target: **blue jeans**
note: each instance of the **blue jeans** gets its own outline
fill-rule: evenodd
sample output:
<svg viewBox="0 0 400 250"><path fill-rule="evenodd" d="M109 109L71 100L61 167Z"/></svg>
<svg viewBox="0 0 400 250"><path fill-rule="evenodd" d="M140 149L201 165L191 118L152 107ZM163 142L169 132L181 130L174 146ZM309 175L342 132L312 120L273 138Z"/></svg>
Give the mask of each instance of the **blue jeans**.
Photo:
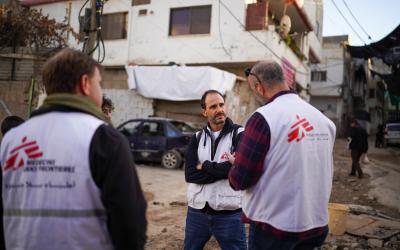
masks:
<svg viewBox="0 0 400 250"><path fill-rule="evenodd" d="M193 250L202 249L212 235L215 237L222 250L246 250L246 241L245 228L240 220L241 212L225 215L210 215L193 208L188 207L186 222L184 246L184 250Z"/></svg>
<svg viewBox="0 0 400 250"><path fill-rule="evenodd" d="M315 236L311 236L307 238L303 239L293 238L292 237L280 238L274 236L264 231L257 227L253 224L251 224L249 234L249 250L311 250L318 246L322 245L326 238L328 233L328 229L321 235Z"/></svg>

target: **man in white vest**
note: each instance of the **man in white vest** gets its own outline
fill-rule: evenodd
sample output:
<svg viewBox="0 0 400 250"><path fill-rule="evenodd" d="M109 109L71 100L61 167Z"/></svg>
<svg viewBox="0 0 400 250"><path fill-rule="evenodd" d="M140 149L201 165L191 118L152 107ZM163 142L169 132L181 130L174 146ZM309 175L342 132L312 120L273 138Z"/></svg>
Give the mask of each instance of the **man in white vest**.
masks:
<svg viewBox="0 0 400 250"><path fill-rule="evenodd" d="M243 221L250 223L249 249L312 249L322 244L328 234L328 203L332 186L333 168L333 149L336 129L333 123L319 111L299 97L295 92L290 90L285 81L280 65L272 61L264 61L256 64L252 69L246 70L249 84L256 98L266 104L256 110L249 119L234 159L229 156L234 165L229 174L230 183L235 190L244 190Z"/></svg>
<svg viewBox="0 0 400 250"><path fill-rule="evenodd" d="M212 235L214 236L223 250L237 250L246 249L246 241L244 225L240 221L242 202L242 192L234 191L230 186L228 180L228 174L232 165L228 160L227 155L234 152L242 132L243 128L233 122L225 116L224 98L217 90L209 90L204 93L201 99L201 105L203 112L203 116L207 118L208 124L201 131L196 133L191 139L186 153L185 176L188 187L187 193L188 201L188 208L186 221L184 247L185 250L195 250L202 249Z"/></svg>
<svg viewBox="0 0 400 250"><path fill-rule="evenodd" d="M101 66L89 56L73 49L63 49L44 64L42 71L42 79L48 95L41 107L33 113L29 120L8 132L3 139L0 150L1 174L1 242L2 249L29 250L61 250L143 249L145 244L147 222L145 217L146 205L127 141L117 130L107 123L107 119L100 109L102 103L101 76Z"/></svg>

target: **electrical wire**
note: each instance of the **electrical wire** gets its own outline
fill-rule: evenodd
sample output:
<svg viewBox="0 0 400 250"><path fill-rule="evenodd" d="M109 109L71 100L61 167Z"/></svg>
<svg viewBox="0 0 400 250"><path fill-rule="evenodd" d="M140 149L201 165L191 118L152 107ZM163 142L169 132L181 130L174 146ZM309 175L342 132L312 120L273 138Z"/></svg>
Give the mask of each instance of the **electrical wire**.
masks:
<svg viewBox="0 0 400 250"><path fill-rule="evenodd" d="M219 2L218 13L218 20L219 32L219 36L221 44L223 49L227 56L228 55L232 60L232 56L231 55L227 50L224 45L222 36L221 27L221 0L217 1Z"/></svg>
<svg viewBox="0 0 400 250"><path fill-rule="evenodd" d="M83 9L89 1L90 0L86 0L84 4L81 7L78 14L78 21L81 28L82 26L81 18L81 14ZM83 29L85 33L84 42L83 41L82 51L85 51L87 42L88 40L87 32ZM86 25L87 19L86 21L83 27L87 26Z"/></svg>
<svg viewBox="0 0 400 250"><path fill-rule="evenodd" d="M84 7L89 1L90 0L86 0L85 2L80 9L78 15L78 21L80 25L82 25L81 22L80 18L81 14L82 11Z"/></svg>
<svg viewBox="0 0 400 250"><path fill-rule="evenodd" d="M331 2L332 2L334 6L343 18L348 25L352 30L365 45L366 45L366 42L364 40L354 28L347 19L339 8L334 0L331 0Z"/></svg>
<svg viewBox="0 0 400 250"><path fill-rule="evenodd" d="M271 54L275 56L278 60L282 61L284 59L278 55L264 42L259 39L253 32L249 31L247 32L264 47L269 51L271 52ZM223 6L230 14L240 25L241 27L245 29L246 27L240 20L226 5L223 1L219 0L220 2ZM295 68L294 70L295 72L300 74L307 75L308 77L309 73L296 70Z"/></svg>
<svg viewBox="0 0 400 250"><path fill-rule="evenodd" d="M347 9L352 16L353 18L359 26L368 37L369 40L372 40L371 36L367 33L367 32L362 26L353 13L349 7L345 0L342 0Z"/></svg>

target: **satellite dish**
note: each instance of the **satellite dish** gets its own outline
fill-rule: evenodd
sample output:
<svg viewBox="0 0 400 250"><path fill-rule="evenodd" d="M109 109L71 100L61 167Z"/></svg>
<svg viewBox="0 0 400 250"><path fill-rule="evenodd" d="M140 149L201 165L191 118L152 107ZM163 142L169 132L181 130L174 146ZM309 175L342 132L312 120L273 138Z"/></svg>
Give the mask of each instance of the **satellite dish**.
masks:
<svg viewBox="0 0 400 250"><path fill-rule="evenodd" d="M282 16L280 23L280 30L282 34L286 36L287 35L289 34L291 27L291 20L289 16L285 14L285 15Z"/></svg>

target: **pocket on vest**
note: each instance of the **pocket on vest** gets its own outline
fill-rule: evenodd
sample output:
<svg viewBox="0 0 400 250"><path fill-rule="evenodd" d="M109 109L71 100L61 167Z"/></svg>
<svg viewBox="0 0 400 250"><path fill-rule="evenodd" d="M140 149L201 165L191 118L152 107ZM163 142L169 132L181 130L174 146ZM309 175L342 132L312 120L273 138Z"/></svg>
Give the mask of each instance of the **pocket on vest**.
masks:
<svg viewBox="0 0 400 250"><path fill-rule="evenodd" d="M227 183L227 186L222 187L220 192L218 192L216 199L216 209L221 210L232 210L237 209L242 207L242 192L238 191L234 191Z"/></svg>

